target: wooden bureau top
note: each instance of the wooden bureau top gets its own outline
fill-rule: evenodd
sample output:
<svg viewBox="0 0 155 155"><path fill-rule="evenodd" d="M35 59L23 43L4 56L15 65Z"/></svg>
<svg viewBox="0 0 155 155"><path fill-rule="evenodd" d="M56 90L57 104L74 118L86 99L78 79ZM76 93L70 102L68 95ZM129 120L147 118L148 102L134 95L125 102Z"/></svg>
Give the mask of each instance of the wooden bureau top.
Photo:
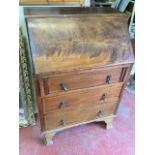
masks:
<svg viewBox="0 0 155 155"><path fill-rule="evenodd" d="M91 11L91 9L84 11L84 7L82 12L77 13L77 10L73 11L69 11L69 8L61 8L68 11L66 13L59 8L58 12L62 12L57 14L55 8L53 14L48 15L31 16L27 17L27 24L30 43L35 74L38 74L50 72L57 72L74 70L79 69L83 69L95 67L100 67L110 65L129 63L134 61L134 57L128 33L128 28L127 21L124 15L117 13L104 13L103 9L98 9L101 11Z"/></svg>

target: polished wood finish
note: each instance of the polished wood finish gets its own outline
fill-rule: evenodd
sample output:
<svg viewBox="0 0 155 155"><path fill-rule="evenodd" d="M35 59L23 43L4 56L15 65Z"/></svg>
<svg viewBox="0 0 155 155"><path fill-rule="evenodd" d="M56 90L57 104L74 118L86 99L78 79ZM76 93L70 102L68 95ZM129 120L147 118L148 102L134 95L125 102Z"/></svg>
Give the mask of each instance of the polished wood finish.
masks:
<svg viewBox="0 0 155 155"><path fill-rule="evenodd" d="M112 69L107 71L102 68L94 70L89 70L84 72L74 73L76 72L71 72L64 74L59 75L61 74L50 76L52 77L43 78L43 81L45 93L46 95L51 94L55 94L59 92L69 91L70 90L74 90L78 89L87 88L99 85L109 84L119 82L121 73L122 72L122 68ZM62 83L64 84L67 89L66 91L64 88L62 88L62 87ZM108 82L108 78L110 75L111 79L110 78Z"/></svg>
<svg viewBox="0 0 155 155"><path fill-rule="evenodd" d="M97 103L93 105L89 106L91 105L82 106L77 108L68 108L60 111L56 111L43 116L42 119L43 119L43 123L45 124L44 128L45 132L47 130L59 128L69 125L82 122L84 121L88 121L97 118L107 116L114 113L116 107L116 103L107 103L105 104L101 102L102 103Z"/></svg>
<svg viewBox="0 0 155 155"><path fill-rule="evenodd" d="M82 7L83 3L83 0L19 0L19 4L22 5L45 5L56 4L60 4L62 5L65 4L63 5L68 4L80 4Z"/></svg>
<svg viewBox="0 0 155 155"><path fill-rule="evenodd" d="M84 8L81 9L77 8L53 8L55 9L42 10L39 14L38 9L31 9L26 11L28 31L29 36L34 68L34 80L36 89L36 93L40 118L41 130L44 135L44 142L47 145L52 143L52 137L59 131L82 124L101 121L105 123L107 129L111 128L113 119L116 115L123 90L127 82L134 60L134 56L128 34L127 21L124 15L112 12L104 11L104 9Z"/></svg>
<svg viewBox="0 0 155 155"><path fill-rule="evenodd" d="M82 0L81 0L48 0L49 4L81 4L82 6L83 2Z"/></svg>
<svg viewBox="0 0 155 155"><path fill-rule="evenodd" d="M123 84L122 83L118 83L114 85L103 86L91 87L87 89L77 90L79 91L69 93L65 93L61 95L49 97L46 97L42 99L42 104L43 114L44 114L57 110L64 109L68 107L77 107L81 105L92 104L96 102L100 102L105 103L110 102L114 102L118 101L121 89Z"/></svg>
<svg viewBox="0 0 155 155"><path fill-rule="evenodd" d="M113 9L109 7L102 8L94 7L87 7L83 8L79 7L63 7L65 8L61 7L62 8L56 7L47 7L46 9L42 7L38 7L40 6L36 7L25 7L24 11L24 15L28 17L44 17L56 15L56 16L59 15L81 15L79 14L85 15L89 15L87 14L94 15L103 15L112 14L116 16L119 15L125 16L122 14L120 14L120 13L117 9Z"/></svg>
<svg viewBox="0 0 155 155"><path fill-rule="evenodd" d="M43 142L46 146L47 145L53 144L53 140L52 139L53 137L56 133L69 128L75 127L79 125L82 125L93 122L101 122L101 121L105 123L106 125L106 127L105 125L106 129L109 129L107 125L109 125L107 124L106 123L108 119L110 123L110 119L112 123L113 120L115 116L116 117L115 115L109 115L109 116L98 118L93 119L89 121L82 121L84 122L69 125L59 128L51 130L48 130L44 132L44 135Z"/></svg>
<svg viewBox="0 0 155 155"><path fill-rule="evenodd" d="M48 4L48 0L19 0L19 4L22 5L28 5L31 4L29 5L37 4L41 5L46 4Z"/></svg>
<svg viewBox="0 0 155 155"><path fill-rule="evenodd" d="M73 15L59 16L53 16L45 18L40 17L36 18L28 18L27 22L29 35L31 47L34 66L35 74L38 74L48 72L54 72L59 71L80 69L89 68L114 64L128 63L133 62L133 56L131 44L128 35L128 28L126 20L124 16L120 15L121 16L109 15L105 16L103 15L93 16L90 14L77 16Z"/></svg>

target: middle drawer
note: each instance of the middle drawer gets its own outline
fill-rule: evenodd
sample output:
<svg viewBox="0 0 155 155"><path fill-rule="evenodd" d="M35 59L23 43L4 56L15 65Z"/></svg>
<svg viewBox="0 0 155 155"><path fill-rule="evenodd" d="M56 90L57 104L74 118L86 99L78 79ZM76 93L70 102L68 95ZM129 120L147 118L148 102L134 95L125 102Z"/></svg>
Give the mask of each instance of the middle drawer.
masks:
<svg viewBox="0 0 155 155"><path fill-rule="evenodd" d="M75 107L88 104L92 104L98 102L98 101L101 102L101 101L105 103L108 102L114 102L118 101L121 90L123 83L114 83L116 84L112 84L101 86L93 87L85 89L78 90L73 92L66 92L56 96L50 97L46 97L42 98L42 104L43 114L46 114L52 112L56 110L64 109L67 107Z"/></svg>
<svg viewBox="0 0 155 155"><path fill-rule="evenodd" d="M120 82L120 77L122 70L122 68L109 69L99 68L98 69L94 69L85 71L67 73L63 74L58 74L43 78L43 84L45 95L50 95L50 94L54 95L61 92L65 92L74 90L92 87L101 85L105 85L115 83Z"/></svg>

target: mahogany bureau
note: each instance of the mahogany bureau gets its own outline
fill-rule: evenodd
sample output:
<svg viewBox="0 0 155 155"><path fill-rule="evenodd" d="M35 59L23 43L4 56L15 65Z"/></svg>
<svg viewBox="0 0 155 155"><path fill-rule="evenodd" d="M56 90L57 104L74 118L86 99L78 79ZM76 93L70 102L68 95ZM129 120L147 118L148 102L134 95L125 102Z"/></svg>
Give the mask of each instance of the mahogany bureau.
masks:
<svg viewBox="0 0 155 155"><path fill-rule="evenodd" d="M126 16L117 12L116 11L102 8L53 8L49 10L39 12L31 10L27 10L27 27L29 38L32 56L34 71L34 77L40 120L41 130L44 136L44 140L45 144L51 144L53 136L59 131L72 127L86 123L103 121L107 128L111 128L113 119L116 115L122 93L129 76L132 66L134 62L134 58L130 40L128 33L128 26Z"/></svg>

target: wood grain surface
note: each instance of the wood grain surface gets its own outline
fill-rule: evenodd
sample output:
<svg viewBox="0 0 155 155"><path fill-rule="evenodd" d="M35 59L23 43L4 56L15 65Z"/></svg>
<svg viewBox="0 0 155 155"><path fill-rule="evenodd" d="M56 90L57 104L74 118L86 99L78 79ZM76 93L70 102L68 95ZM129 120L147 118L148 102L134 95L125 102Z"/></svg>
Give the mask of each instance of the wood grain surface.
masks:
<svg viewBox="0 0 155 155"><path fill-rule="evenodd" d="M61 112L54 112L47 115L41 117L41 121L43 121L44 126L44 130L46 130L58 128L62 128L68 125L75 124L73 123L78 123L88 121L93 119L102 118L109 115L112 115L114 112L117 104L113 102L114 103L102 104L97 103L94 105L90 106L88 105L84 107L74 108L67 109ZM64 125L61 124L61 120L64 120ZM103 113L99 114L101 110L102 112Z"/></svg>
<svg viewBox="0 0 155 155"><path fill-rule="evenodd" d="M70 5L73 4L81 4L82 5L83 4L83 0L19 0L19 4L22 5L46 5L44 4L48 5L53 4L58 5L56 4L60 5L63 4L61 5L66 4Z"/></svg>
<svg viewBox="0 0 155 155"><path fill-rule="evenodd" d="M24 15L27 17L42 16L40 17L44 16L44 17L56 15L79 15L83 14L81 15L88 14L86 15L90 14L99 15L111 14L115 14L115 16L117 16L121 14L122 15L124 14L120 13L117 9L115 9L108 7L101 7L103 8L99 7L66 7L68 6L64 7L46 7L46 8L39 6L35 7L33 6L31 7L25 7L24 10Z"/></svg>
<svg viewBox="0 0 155 155"><path fill-rule="evenodd" d="M49 8L45 9L41 8L30 8L25 10L27 21L27 25L31 51L32 55L34 70L34 79L38 104L41 127L41 131L45 132L50 131L53 135L53 131L59 130L97 120L104 120L106 124L112 126L112 119L105 120L104 118L116 115L122 94L134 61L134 57L130 40L128 33L128 26L126 17L114 10L108 13L109 9L93 8ZM110 80L107 82L108 75ZM48 137L46 141L50 141Z"/></svg>
<svg viewBox="0 0 155 155"><path fill-rule="evenodd" d="M118 68L109 70L104 70L104 68L99 68L95 70L87 70L89 71L79 73L75 72L71 72L67 74L61 75L60 74L46 78L43 78L44 83L44 87L45 95L52 94L56 94L60 92L64 92L65 91L61 88L60 84L63 82L68 90L67 91L79 89L92 87L95 86L107 84L107 77L110 76L111 76L111 80L110 78L109 84L119 82L121 73L122 72L122 68Z"/></svg>
<svg viewBox="0 0 155 155"><path fill-rule="evenodd" d="M127 22L124 16L104 15L105 16L93 15L75 15L67 15L65 16L39 17L37 18L28 18L27 22L30 42L33 60L35 72L37 74L45 72L56 71L70 70L100 66L111 64L133 62L133 55L130 41L128 35L128 29Z"/></svg>
<svg viewBox="0 0 155 155"><path fill-rule="evenodd" d="M19 4L22 5L29 5L38 4L41 5L39 4L45 5L43 4L48 4L48 0L19 0Z"/></svg>
<svg viewBox="0 0 155 155"><path fill-rule="evenodd" d="M94 104L92 103L100 102L103 104L109 102L117 102L119 98L123 83L119 83L111 85L92 87L84 90L80 90L76 92L66 93L51 97L46 97L42 99L42 109L44 114L52 112L58 110L58 112L60 112L69 107L76 107L78 108L79 106L82 107L89 104L90 105ZM63 107L60 107L60 106L63 101ZM103 96L104 95L106 96Z"/></svg>

